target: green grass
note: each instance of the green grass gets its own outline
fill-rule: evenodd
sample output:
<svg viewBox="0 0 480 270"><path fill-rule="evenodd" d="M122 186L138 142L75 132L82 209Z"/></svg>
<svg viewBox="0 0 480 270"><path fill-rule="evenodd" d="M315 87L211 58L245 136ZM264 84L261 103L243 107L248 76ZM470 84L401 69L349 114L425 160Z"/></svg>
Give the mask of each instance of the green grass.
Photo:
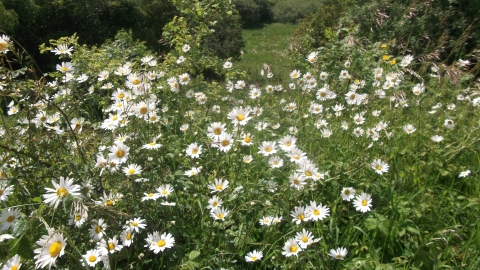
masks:
<svg viewBox="0 0 480 270"><path fill-rule="evenodd" d="M272 68L271 71L275 76L271 80L275 82L288 81L288 75L293 64L287 56L288 54L289 46L292 42L292 34L298 26L291 24L272 23L264 26L264 28L243 30L243 35L245 42L245 49L240 61L235 64L237 68L245 70L252 83L256 80L262 80L260 73L265 63Z"/></svg>

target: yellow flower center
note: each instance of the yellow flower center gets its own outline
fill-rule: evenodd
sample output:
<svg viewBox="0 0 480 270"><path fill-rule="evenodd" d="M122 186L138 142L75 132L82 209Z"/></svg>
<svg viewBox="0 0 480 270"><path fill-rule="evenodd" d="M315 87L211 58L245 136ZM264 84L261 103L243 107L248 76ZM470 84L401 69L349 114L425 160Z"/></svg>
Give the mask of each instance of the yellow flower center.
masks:
<svg viewBox="0 0 480 270"><path fill-rule="evenodd" d="M295 185L299 185L300 183L301 182L297 179L294 179L293 181Z"/></svg>
<svg viewBox="0 0 480 270"><path fill-rule="evenodd" d="M344 191L345 196L346 195L350 195L350 191L348 189Z"/></svg>
<svg viewBox="0 0 480 270"><path fill-rule="evenodd" d="M220 213L220 214L217 215L217 218L221 219L225 216L224 215Z"/></svg>
<svg viewBox="0 0 480 270"><path fill-rule="evenodd" d="M341 259L343 256L339 254L335 256L337 260L338 259Z"/></svg>
<svg viewBox="0 0 480 270"><path fill-rule="evenodd" d="M125 96L125 94L124 93L120 93L118 96L119 99L123 99Z"/></svg>
<svg viewBox="0 0 480 270"><path fill-rule="evenodd" d="M151 193L150 193L146 196L151 197L155 194Z"/></svg>
<svg viewBox="0 0 480 270"><path fill-rule="evenodd" d="M62 67L61 70L63 71L67 71L69 69L66 67Z"/></svg>
<svg viewBox="0 0 480 270"><path fill-rule="evenodd" d="M100 226L96 226L95 229L95 233L98 234L102 231L102 228Z"/></svg>
<svg viewBox="0 0 480 270"><path fill-rule="evenodd" d="M127 233L125 236L126 241L127 240L130 240L131 238L131 233Z"/></svg>
<svg viewBox="0 0 480 270"><path fill-rule="evenodd" d="M306 171L305 174L307 176L312 176L312 173L310 171Z"/></svg>
<svg viewBox="0 0 480 270"><path fill-rule="evenodd" d="M88 259L89 261L90 262L95 262L97 259L97 257L93 255L91 255L91 257L90 255Z"/></svg>
<svg viewBox="0 0 480 270"><path fill-rule="evenodd" d="M18 269L18 265L14 265L9 269L12 270L17 270Z"/></svg>
<svg viewBox="0 0 480 270"><path fill-rule="evenodd" d="M63 189L62 187L58 189L56 193L57 195L58 196L63 198L63 197L67 196L68 192L68 190L64 188Z"/></svg>
<svg viewBox="0 0 480 270"><path fill-rule="evenodd" d="M362 200L362 204L361 202L362 206L367 206L367 202L368 204L367 200Z"/></svg>
<svg viewBox="0 0 480 270"><path fill-rule="evenodd" d="M217 207L219 203L218 202L214 202L213 205L215 207Z"/></svg>
<svg viewBox="0 0 480 270"><path fill-rule="evenodd" d="M143 108L140 108L139 112L142 114L146 114L147 112L147 108L145 107L141 107Z"/></svg>
<svg viewBox="0 0 480 270"><path fill-rule="evenodd" d="M306 217L302 214L300 214L297 216L298 220L302 220Z"/></svg>
<svg viewBox="0 0 480 270"><path fill-rule="evenodd" d="M378 164L375 168L378 170L381 170L383 168L379 165Z"/></svg>
<svg viewBox="0 0 480 270"><path fill-rule="evenodd" d="M303 236L301 240L302 240L302 242L306 243L310 240L305 236Z"/></svg>
<svg viewBox="0 0 480 270"><path fill-rule="evenodd" d="M160 193L163 195L164 195L168 194L168 191L166 190L164 190Z"/></svg>
<svg viewBox="0 0 480 270"><path fill-rule="evenodd" d="M126 153L122 150L117 150L116 155L117 158L123 158L125 154Z"/></svg>
<svg viewBox="0 0 480 270"><path fill-rule="evenodd" d="M112 200L108 200L105 204L107 205L105 206L110 206L114 205L114 201Z"/></svg>
<svg viewBox="0 0 480 270"><path fill-rule="evenodd" d="M265 150L265 152L271 152L272 150L272 148L270 147L266 147Z"/></svg>
<svg viewBox="0 0 480 270"><path fill-rule="evenodd" d="M219 128L215 128L213 132L215 135L220 135L221 133L221 129Z"/></svg>
<svg viewBox="0 0 480 270"><path fill-rule="evenodd" d="M140 80L137 78L135 79L134 79L132 83L135 85L136 85L140 84Z"/></svg>
<svg viewBox="0 0 480 270"><path fill-rule="evenodd" d="M0 189L0 196L3 195L4 190Z"/></svg>
<svg viewBox="0 0 480 270"><path fill-rule="evenodd" d="M291 246L290 248L290 252L295 253L298 249L298 247L296 246Z"/></svg>
<svg viewBox="0 0 480 270"><path fill-rule="evenodd" d="M58 256L61 251L63 247L61 242L59 241L55 241L57 242L52 243L50 247L49 248L49 253L51 257L54 257Z"/></svg>
<svg viewBox="0 0 480 270"><path fill-rule="evenodd" d="M313 214L317 216L320 215L320 211L317 209L316 208L313 212Z"/></svg>
<svg viewBox="0 0 480 270"><path fill-rule="evenodd" d="M127 173L130 174L130 175L135 173L136 171L136 170L132 168L130 169L129 169Z"/></svg>
<svg viewBox="0 0 480 270"><path fill-rule="evenodd" d="M12 215L8 217L7 217L6 221L8 222L12 222L15 218L16 217Z"/></svg>
<svg viewBox="0 0 480 270"><path fill-rule="evenodd" d="M292 146L291 145L291 142L289 141L284 144L288 147Z"/></svg>
<svg viewBox="0 0 480 270"><path fill-rule="evenodd" d="M256 258L258 257L255 256L251 257L252 262L253 261L256 261L258 259Z"/></svg>
<svg viewBox="0 0 480 270"><path fill-rule="evenodd" d="M138 226L138 222L135 221L130 224L134 227L137 227Z"/></svg>
<svg viewBox="0 0 480 270"><path fill-rule="evenodd" d="M223 140L221 143L223 147L224 145L224 147L229 145L229 140Z"/></svg>
<svg viewBox="0 0 480 270"><path fill-rule="evenodd" d="M327 93L322 91L320 94L321 97L325 97L327 94Z"/></svg>
<svg viewBox="0 0 480 270"><path fill-rule="evenodd" d="M198 149L193 149L192 152L192 154L197 154L198 153Z"/></svg>
<svg viewBox="0 0 480 270"><path fill-rule="evenodd" d="M162 239L158 241L157 244L158 247L162 247L165 246L166 242Z"/></svg>
<svg viewBox="0 0 480 270"><path fill-rule="evenodd" d="M246 143L250 143L251 142L251 138L247 136L247 137L244 138L244 142Z"/></svg>
<svg viewBox="0 0 480 270"><path fill-rule="evenodd" d="M75 217L75 221L77 221L81 220L81 215L76 215Z"/></svg>
<svg viewBox="0 0 480 270"><path fill-rule="evenodd" d="M215 187L217 191L218 189L219 191L223 190L223 186L222 185L218 185Z"/></svg>
<svg viewBox="0 0 480 270"><path fill-rule="evenodd" d="M115 248L115 244L111 242L109 243L108 244L108 249L110 250L114 250Z"/></svg>

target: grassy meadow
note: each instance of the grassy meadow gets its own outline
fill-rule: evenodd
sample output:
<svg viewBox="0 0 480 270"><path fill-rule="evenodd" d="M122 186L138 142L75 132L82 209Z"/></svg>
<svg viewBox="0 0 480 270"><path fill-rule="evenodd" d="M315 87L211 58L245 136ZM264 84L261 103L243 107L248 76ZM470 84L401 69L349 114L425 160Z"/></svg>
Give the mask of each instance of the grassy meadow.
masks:
<svg viewBox="0 0 480 270"><path fill-rule="evenodd" d="M466 58L447 66L418 61L415 55L393 55L397 44L372 41L360 44L336 36L328 47L313 49L304 55L287 53L295 25L270 24L261 29L245 30L246 48L241 60L233 62L207 57L199 53L193 34L174 37L174 49L161 60L139 43L129 41L127 32L98 47L81 46L75 37L66 37L41 46L42 52L58 56L58 67L37 80L28 76L28 70L13 70L7 64L1 68L0 91L5 117L0 126L0 188L1 228L0 259L3 269L31 269L56 267L60 269L466 269L480 268L480 181L480 84L471 73L472 63ZM17 45L3 34L0 41L0 57L4 63L21 55ZM200 68L202 64L216 71L220 81L204 80ZM268 64L273 77L259 75L264 63ZM180 33L188 33L187 24L178 27ZM303 63L294 69L292 63Z"/></svg>
<svg viewBox="0 0 480 270"><path fill-rule="evenodd" d="M247 76L253 82L263 82L268 74L268 68L265 68L264 63L269 66L271 72L277 81L289 81L288 74L291 72L293 64L291 60L288 56L290 47L293 43L292 35L298 25L292 24L272 23L263 25L259 28L247 29L243 29L243 35L245 42L245 47L241 56L240 60L235 62L235 66L239 69L245 71ZM264 76L260 75L262 70L264 70Z"/></svg>

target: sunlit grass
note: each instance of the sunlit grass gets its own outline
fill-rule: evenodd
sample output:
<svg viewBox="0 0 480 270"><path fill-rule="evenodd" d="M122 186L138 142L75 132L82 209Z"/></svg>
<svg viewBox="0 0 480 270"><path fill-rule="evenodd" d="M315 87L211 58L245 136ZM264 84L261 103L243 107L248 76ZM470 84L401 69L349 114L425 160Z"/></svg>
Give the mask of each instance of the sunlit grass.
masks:
<svg viewBox="0 0 480 270"><path fill-rule="evenodd" d="M265 24L262 28L248 29L243 29L243 35L245 42L245 48L240 60L235 63L236 67L246 72L252 83L264 81L260 73L265 64L269 65L274 76L271 81L279 82L288 80L288 75L292 68L293 63L288 56L288 52L293 41L292 36L293 31L297 28L297 25L291 24L271 23L273 24ZM267 74L267 70L265 70L265 77Z"/></svg>

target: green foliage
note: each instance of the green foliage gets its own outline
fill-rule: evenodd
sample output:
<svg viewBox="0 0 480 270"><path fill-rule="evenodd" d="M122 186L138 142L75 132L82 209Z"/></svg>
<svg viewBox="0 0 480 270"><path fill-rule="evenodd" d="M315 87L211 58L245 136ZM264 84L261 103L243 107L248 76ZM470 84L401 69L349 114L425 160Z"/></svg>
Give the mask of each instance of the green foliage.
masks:
<svg viewBox="0 0 480 270"><path fill-rule="evenodd" d="M267 0L235 0L235 6L238 12L241 17L243 27L254 27L259 25L263 22L268 22L272 20L273 15L271 9L272 4Z"/></svg>
<svg viewBox="0 0 480 270"><path fill-rule="evenodd" d="M14 10L7 10L4 5L0 0L0 30L7 33L13 33L13 32L16 28L18 24L18 17L19 17Z"/></svg>
<svg viewBox="0 0 480 270"><path fill-rule="evenodd" d="M112 269L197 269L202 268L257 269L467 269L480 267L480 227L478 223L480 185L477 180L480 170L480 101L478 84L468 62L427 66L411 56L397 54L402 44L357 38L355 26L328 32L329 43L313 51L308 42L293 46L295 69L278 67L282 62L269 63L273 78L257 77L239 69L241 63L222 59L208 51L203 42L212 34L219 15L236 16L234 8L227 0L194 1L174 0L178 13L163 29L163 42L172 47L168 53L157 55L143 42L136 41L132 31L118 31L115 37L98 46L81 44L77 35L62 37L40 46L40 52L58 57L56 69L39 78L31 77L33 66L24 66L23 49L3 35L0 44L0 96L3 114L0 120L0 197L2 238L9 234L14 238L0 242L0 259L3 264L15 255L20 255L23 269L46 268L55 262L57 268L76 269L95 260L87 252L98 249L108 255L96 268L108 266ZM295 25L281 31L276 23L266 30L246 31L249 42L254 38L269 40L275 32L287 35ZM258 49L284 52L274 44L259 40ZM263 255L251 263L245 260L252 250L261 251ZM333 255L338 247L344 247L348 253ZM288 247L289 241L302 245L302 249ZM206 79L205 72L213 72L217 79ZM9 213L18 209L18 216Z"/></svg>
<svg viewBox="0 0 480 270"><path fill-rule="evenodd" d="M382 1L353 1L353 5L344 20L348 24L355 24L359 26L358 31L360 37L375 40L389 41L394 40L398 43L400 52L410 52L426 61L432 60L437 61L441 59L450 63L459 58L464 57L476 48L480 40L480 22L477 15L474 11L480 9L479 1L448 0L434 1L428 0L416 1L412 0L399 2L395 1L384 0Z"/></svg>
<svg viewBox="0 0 480 270"><path fill-rule="evenodd" d="M302 19L313 13L320 6L320 2L316 0L299 1L293 0L283 0L275 3L272 9L274 21L278 22L287 23L297 23Z"/></svg>

